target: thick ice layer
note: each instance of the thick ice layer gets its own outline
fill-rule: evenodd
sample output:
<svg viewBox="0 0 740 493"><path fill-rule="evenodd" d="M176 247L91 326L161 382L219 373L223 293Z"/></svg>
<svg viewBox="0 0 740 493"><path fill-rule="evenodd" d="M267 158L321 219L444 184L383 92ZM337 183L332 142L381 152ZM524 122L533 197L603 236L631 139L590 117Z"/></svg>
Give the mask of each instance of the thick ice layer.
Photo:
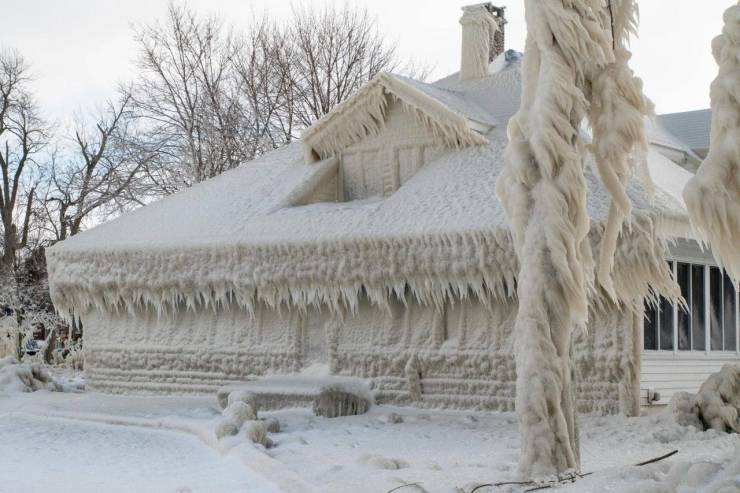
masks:
<svg viewBox="0 0 740 493"><path fill-rule="evenodd" d="M693 227L710 243L716 259L734 279L735 283L740 283L740 2L725 11L723 32L712 41L712 53L719 66L719 72L710 89L712 116L709 153L686 188L684 195Z"/></svg>
<svg viewBox="0 0 740 493"><path fill-rule="evenodd" d="M358 378L368 381L378 402L432 408L514 410L513 320L517 302L498 303L490 310L472 298L444 303L440 310L414 302L392 302L389 312L374 306L365 297L354 315L348 313L340 325L325 311L310 309L301 314L284 310L282 315L263 306L253 315L233 304L216 310L182 311L175 317L158 317L152 312L100 314L94 310L82 316L86 329L86 375L89 390L120 393L202 393L211 395L224 384L228 390L242 388L240 382L272 374L247 386L262 396L254 399L255 409L302 406L310 408L321 388L342 382L342 389L363 396L366 392L353 384ZM576 369L576 404L581 412L636 414L639 401L637 348L634 341L639 341L639 317L608 304L592 312L587 333L577 333L573 352ZM353 378L348 379L300 375L285 377L274 374L296 373L322 364L335 375ZM223 408L228 404L228 393L220 392Z"/></svg>
<svg viewBox="0 0 740 493"><path fill-rule="evenodd" d="M291 146L176 195L67 240L48 250L51 292L57 309L63 314L72 307L83 310L92 305L101 310L124 310L147 303L164 312L181 302L190 307L211 306L230 300L251 308L257 300L270 305L328 305L335 309L353 309L362 290L381 305L392 293L438 304L451 294L472 291L485 300L510 298L517 267L503 210L491 193L502 166L503 129L490 135L491 145L446 153L423 168L392 195L382 200L289 207L285 201L321 166L302 164L299 147ZM663 256L652 247L683 221L682 206L666 194L659 194L652 206L638 185L629 189L637 215L645 217L643 235L626 236L620 247L625 251L642 250L641 262L659 265ZM597 221L606 219L608 200L595 175L587 175L594 184L589 197L589 212ZM669 278L653 269L658 276L645 278L657 290L669 295ZM617 271L617 281L630 273Z"/></svg>

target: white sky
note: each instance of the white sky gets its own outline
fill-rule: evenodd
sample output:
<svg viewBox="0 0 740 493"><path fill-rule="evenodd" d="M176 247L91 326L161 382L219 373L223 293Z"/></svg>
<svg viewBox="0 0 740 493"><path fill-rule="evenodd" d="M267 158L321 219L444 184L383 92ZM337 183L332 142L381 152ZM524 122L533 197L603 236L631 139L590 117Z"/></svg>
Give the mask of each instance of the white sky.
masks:
<svg viewBox="0 0 740 493"><path fill-rule="evenodd" d="M47 114L63 121L75 111L92 108L113 95L117 84L133 76L136 49L130 27L132 23L149 22L165 14L167 0L0 0L0 46L17 48L32 65L37 96ZM722 30L722 12L736 0L640 0L641 17L640 38L633 43L633 69L644 79L646 92L656 104L659 113L697 109L709 106L709 84L716 74L716 67L710 53L710 40ZM432 80L457 70L460 54L459 7L479 0L355 0L356 4L377 17L381 30L393 41L397 41L400 55L434 66ZM247 23L254 13L269 12L272 17L280 19L290 14L291 4L300 5L305 2L284 0L188 0L189 5L203 13L218 13L238 27ZM522 50L525 35L523 0L496 0L494 4L507 6L506 48ZM309 0L318 5L325 0Z"/></svg>

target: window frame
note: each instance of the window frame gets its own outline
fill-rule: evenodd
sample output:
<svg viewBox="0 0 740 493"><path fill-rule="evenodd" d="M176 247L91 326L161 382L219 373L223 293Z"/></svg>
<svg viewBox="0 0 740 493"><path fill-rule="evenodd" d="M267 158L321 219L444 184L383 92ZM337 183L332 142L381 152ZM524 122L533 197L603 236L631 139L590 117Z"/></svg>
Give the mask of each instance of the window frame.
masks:
<svg viewBox="0 0 740 493"><path fill-rule="evenodd" d="M734 358L740 355L740 294L736 288L734 295L738 298L735 303L735 349L724 349L724 332L722 333L723 341L723 349L711 350L711 320L710 267L718 268L717 264L708 260L674 255L666 256L666 262L670 262L671 269L673 276L677 281L677 271L679 262L690 265L689 278L691 283L691 266L695 265L703 267L704 293L703 299L704 309L704 349L695 350L693 342L693 326L689 330L689 341L690 349L678 349L678 326L679 308L677 304L673 304L673 330L672 341L673 349L661 349L660 332L660 297L655 308L656 314L656 349L644 349L644 335L645 317L644 312L641 323L641 344L642 352L651 355L667 355L692 357L701 356L723 357ZM724 295L722 295L721 309L724 313ZM720 282L723 286L724 275L720 275Z"/></svg>

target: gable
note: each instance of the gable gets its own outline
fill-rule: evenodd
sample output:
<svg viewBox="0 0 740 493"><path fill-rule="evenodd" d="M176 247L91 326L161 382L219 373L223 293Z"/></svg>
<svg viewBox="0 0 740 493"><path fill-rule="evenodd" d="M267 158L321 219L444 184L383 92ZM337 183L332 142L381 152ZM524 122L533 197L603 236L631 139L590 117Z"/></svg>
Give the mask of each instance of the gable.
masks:
<svg viewBox="0 0 740 493"><path fill-rule="evenodd" d="M387 74L379 74L356 94L307 129L302 136L305 162L310 163L338 156L339 162L336 179L336 200L345 201L387 196L394 192L420 168L448 147L456 149L488 143L483 134L494 128L495 119L466 101L462 95L417 81ZM316 196L327 197L326 189Z"/></svg>
<svg viewBox="0 0 740 493"><path fill-rule="evenodd" d="M445 146L429 127L422 125L399 101L390 101L387 107L385 124L377 134L366 137L342 150L339 156L339 179L341 188L339 200L346 201L388 196L399 188L424 165L444 151Z"/></svg>

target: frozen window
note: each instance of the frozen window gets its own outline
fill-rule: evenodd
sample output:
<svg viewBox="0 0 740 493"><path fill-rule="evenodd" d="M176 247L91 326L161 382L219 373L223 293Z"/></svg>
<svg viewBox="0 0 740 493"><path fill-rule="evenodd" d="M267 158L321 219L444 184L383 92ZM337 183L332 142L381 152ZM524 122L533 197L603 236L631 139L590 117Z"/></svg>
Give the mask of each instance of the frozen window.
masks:
<svg viewBox="0 0 740 493"><path fill-rule="evenodd" d="M643 329L644 339L644 349L649 350L658 350L657 342L658 344L657 329L657 311L655 306L646 302L645 305L645 317Z"/></svg>
<svg viewBox="0 0 740 493"><path fill-rule="evenodd" d="M692 265L691 286L691 308L692 350L705 350L705 292L704 271L705 267L702 265Z"/></svg>
<svg viewBox="0 0 740 493"><path fill-rule="evenodd" d="M680 307L677 311L677 318L678 350L691 350L691 267L688 263L678 262L676 272L677 281L680 287L682 296L688 306L686 309Z"/></svg>
<svg viewBox="0 0 740 493"><path fill-rule="evenodd" d="M708 335L710 351L737 351L738 347L739 316L740 302L738 292L727 274L716 267L682 262L669 262L669 267L673 270L683 298L687 305L686 309L671 303L666 298L660 297L656 306L645 303L644 338L644 350L682 351L706 351Z"/></svg>
<svg viewBox="0 0 740 493"><path fill-rule="evenodd" d="M710 301L709 305L710 325L710 346L711 350L723 350L723 331L722 320L723 316L722 303L722 285L723 283L721 271L716 267L710 267Z"/></svg>
<svg viewBox="0 0 740 493"><path fill-rule="evenodd" d="M724 351L737 351L738 309L738 295L732 282L726 272L723 277L723 312L724 316L723 320L724 334Z"/></svg>

